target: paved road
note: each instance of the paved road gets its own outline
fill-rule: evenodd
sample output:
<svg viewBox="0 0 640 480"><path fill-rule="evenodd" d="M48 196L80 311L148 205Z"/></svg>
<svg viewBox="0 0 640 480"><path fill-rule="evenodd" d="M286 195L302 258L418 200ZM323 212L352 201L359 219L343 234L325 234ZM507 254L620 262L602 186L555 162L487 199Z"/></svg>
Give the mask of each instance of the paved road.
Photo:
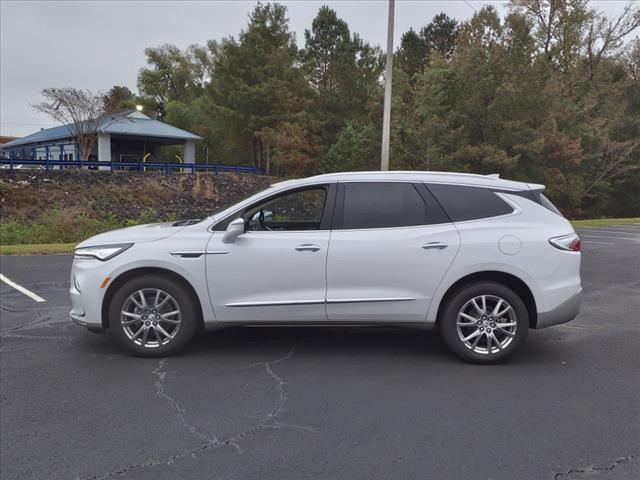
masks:
<svg viewBox="0 0 640 480"><path fill-rule="evenodd" d="M40 304L5 285L1 284L1 384L0 463L2 480L34 478L213 479L521 479L640 478L640 323L640 225L580 230L584 243L583 277L586 296L582 314L572 324L530 333L524 352L507 365L484 367L463 364L446 351L436 332L393 329L231 328L206 334L183 355L162 360L133 358L123 354L106 336L89 333L67 321L69 256L2 257L1 273L48 300Z"/></svg>

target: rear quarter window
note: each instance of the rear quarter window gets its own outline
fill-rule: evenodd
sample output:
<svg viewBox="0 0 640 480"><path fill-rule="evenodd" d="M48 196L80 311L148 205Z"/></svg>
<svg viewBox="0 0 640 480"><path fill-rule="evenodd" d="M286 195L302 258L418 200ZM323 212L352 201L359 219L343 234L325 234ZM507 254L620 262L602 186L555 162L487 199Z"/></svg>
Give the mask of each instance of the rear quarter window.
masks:
<svg viewBox="0 0 640 480"><path fill-rule="evenodd" d="M429 189L440 203L452 221L456 222L495 217L508 214L513 212L513 208L489 188L478 187L440 184L428 184Z"/></svg>
<svg viewBox="0 0 640 480"><path fill-rule="evenodd" d="M536 192L533 192L534 196L537 200L539 204L558 215L563 216L559 209L540 191Z"/></svg>

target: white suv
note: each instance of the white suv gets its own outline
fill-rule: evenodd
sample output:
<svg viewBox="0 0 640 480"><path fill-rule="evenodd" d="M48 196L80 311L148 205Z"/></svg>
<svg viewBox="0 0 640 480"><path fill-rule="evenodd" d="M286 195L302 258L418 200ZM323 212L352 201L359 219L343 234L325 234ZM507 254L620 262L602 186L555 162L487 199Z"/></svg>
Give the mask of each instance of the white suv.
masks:
<svg viewBox="0 0 640 480"><path fill-rule="evenodd" d="M578 313L581 300L580 240L571 225L543 195L544 186L503 180L493 176L424 172L364 172L332 174L282 182L204 220L146 225L107 232L88 239L76 247L71 276L72 320L94 331L108 330L121 345L140 356L165 356L180 350L201 329L218 325L335 324L439 326L446 344L464 360L490 364L504 359L522 346L529 328L542 328L572 320Z"/></svg>

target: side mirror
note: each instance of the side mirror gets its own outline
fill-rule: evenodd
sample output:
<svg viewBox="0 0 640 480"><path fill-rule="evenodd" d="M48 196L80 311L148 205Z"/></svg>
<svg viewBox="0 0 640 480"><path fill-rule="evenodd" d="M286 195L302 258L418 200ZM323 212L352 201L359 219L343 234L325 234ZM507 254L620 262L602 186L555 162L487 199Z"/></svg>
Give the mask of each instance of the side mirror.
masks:
<svg viewBox="0 0 640 480"><path fill-rule="evenodd" d="M222 242L226 244L229 243L234 243L238 236L245 233L245 226L243 218L238 218L229 223L222 239Z"/></svg>

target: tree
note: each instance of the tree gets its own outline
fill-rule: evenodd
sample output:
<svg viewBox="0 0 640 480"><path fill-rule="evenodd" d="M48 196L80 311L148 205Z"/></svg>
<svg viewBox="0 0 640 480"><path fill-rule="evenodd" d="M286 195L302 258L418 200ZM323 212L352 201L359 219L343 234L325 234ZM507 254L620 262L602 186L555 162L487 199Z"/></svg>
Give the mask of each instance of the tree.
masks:
<svg viewBox="0 0 640 480"><path fill-rule="evenodd" d="M161 117L165 114L165 107L168 102L175 100L187 102L201 95L204 88L211 76L214 57L217 53L218 45L214 42L209 42L206 48L194 44L183 51L173 45L163 45L159 47L145 49L145 54L147 58L147 67L140 69L138 76L138 88L144 101L152 112Z"/></svg>
<svg viewBox="0 0 640 480"><path fill-rule="evenodd" d="M135 96L127 86L114 86L103 96L103 107L105 112L110 113L116 113L134 108L135 108Z"/></svg>
<svg viewBox="0 0 640 480"><path fill-rule="evenodd" d="M66 88L49 88L41 90L41 95L45 97L43 101L33 105L34 109L50 116L55 120L66 126L78 145L80 158L85 160L89 158L97 141L97 134L104 120L106 113L104 109L104 95L85 90L68 87Z"/></svg>
<svg viewBox="0 0 640 480"><path fill-rule="evenodd" d="M576 63L579 59L584 29L593 16L593 12L588 7L588 0L511 0L510 8L523 14L535 25L534 29L539 51L547 60L559 68L563 73L567 73Z"/></svg>
<svg viewBox="0 0 640 480"><path fill-rule="evenodd" d="M586 40L586 50L589 69L589 80L593 81L599 66L603 58L609 54L614 53L622 47L624 38L630 34L640 26L640 6L628 3L620 15L612 19L604 15L593 15L589 27Z"/></svg>
<svg viewBox="0 0 640 480"><path fill-rule="evenodd" d="M421 30L421 36L428 52L436 52L446 58L450 58L453 54L455 50L458 27L458 21L449 17L444 13L440 13L433 18L432 22Z"/></svg>
<svg viewBox="0 0 640 480"><path fill-rule="evenodd" d="M324 5L313 20L311 30L305 30L305 48L303 52L309 71L308 78L321 99L327 104L331 102L339 89L344 72L340 70L354 63L352 43L349 27L345 21L338 18L335 11Z"/></svg>
<svg viewBox="0 0 640 480"><path fill-rule="evenodd" d="M379 155L379 135L377 135L376 129L370 124L357 124L349 122L339 134L337 139L328 152L326 164L324 169L329 172L342 171L373 170L377 168Z"/></svg>
<svg viewBox="0 0 640 480"><path fill-rule="evenodd" d="M429 49L423 36L418 34L411 28L402 35L399 48L395 54L396 58L394 62L404 71L409 81L412 81L415 75L423 72L428 58Z"/></svg>
<svg viewBox="0 0 640 480"><path fill-rule="evenodd" d="M211 104L211 114L224 119L232 134L229 139L239 151L252 151L254 164L270 171L274 139L272 132L285 122L292 123L302 122L310 99L309 89L298 61L298 53L293 33L289 30L285 7L277 4L258 4L251 15L248 27L240 33L238 40L231 38L225 41L214 63L214 74L208 88Z"/></svg>
<svg viewBox="0 0 640 480"><path fill-rule="evenodd" d="M305 47L301 53L307 79L312 88L314 99L313 129L317 131L324 144L331 145L335 140L338 133L345 125L348 120L366 122L370 112L370 99L376 89L380 88L380 77L382 70L381 52L364 41L356 34L352 35L346 22L338 17L335 11L323 5L313 20L311 29L305 31Z"/></svg>

